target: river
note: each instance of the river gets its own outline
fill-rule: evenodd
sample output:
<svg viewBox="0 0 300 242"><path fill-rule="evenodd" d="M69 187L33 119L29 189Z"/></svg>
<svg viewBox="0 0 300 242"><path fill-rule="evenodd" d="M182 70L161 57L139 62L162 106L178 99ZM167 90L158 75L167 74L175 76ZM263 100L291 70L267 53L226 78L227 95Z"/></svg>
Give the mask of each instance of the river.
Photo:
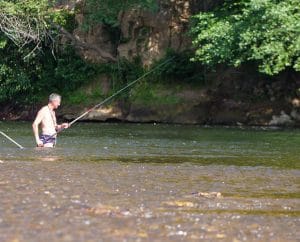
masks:
<svg viewBox="0 0 300 242"><path fill-rule="evenodd" d="M0 122L0 130L5 132L27 149L21 150L1 136L0 141L0 241L8 242L37 241L49 242L58 241L233 241L299 241L300 213L300 151L300 130L292 129L211 127L153 124L128 124L80 123L60 134L57 147L53 149L43 149L35 148L30 123L22 122Z"/></svg>

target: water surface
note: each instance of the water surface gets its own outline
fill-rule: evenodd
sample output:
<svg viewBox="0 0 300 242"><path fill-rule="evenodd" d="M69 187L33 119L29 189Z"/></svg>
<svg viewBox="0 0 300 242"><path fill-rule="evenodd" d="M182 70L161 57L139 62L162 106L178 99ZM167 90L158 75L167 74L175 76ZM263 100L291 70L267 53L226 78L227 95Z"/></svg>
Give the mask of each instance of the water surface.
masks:
<svg viewBox="0 0 300 242"><path fill-rule="evenodd" d="M0 136L0 241L172 241L247 241L296 241L300 238L299 229L300 222L299 157L300 130L286 130L259 128L223 128L176 125L82 123L62 133L59 137L57 149L41 149L35 148L29 123L0 122L0 129L15 139L27 149L20 150Z"/></svg>

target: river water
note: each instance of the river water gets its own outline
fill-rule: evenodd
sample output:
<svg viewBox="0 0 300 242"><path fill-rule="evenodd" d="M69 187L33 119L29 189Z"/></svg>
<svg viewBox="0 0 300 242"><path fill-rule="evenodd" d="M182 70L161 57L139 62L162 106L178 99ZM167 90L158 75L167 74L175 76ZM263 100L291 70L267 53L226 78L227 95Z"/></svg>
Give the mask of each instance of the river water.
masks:
<svg viewBox="0 0 300 242"><path fill-rule="evenodd" d="M300 212L300 130L286 130L258 128L203 127L178 125L81 123L60 134L56 149L39 149L34 147L30 123L0 122L0 129L27 148L21 151L4 138L0 136L0 241L8 242L37 241L51 242L56 241L223 241L300 241Z"/></svg>

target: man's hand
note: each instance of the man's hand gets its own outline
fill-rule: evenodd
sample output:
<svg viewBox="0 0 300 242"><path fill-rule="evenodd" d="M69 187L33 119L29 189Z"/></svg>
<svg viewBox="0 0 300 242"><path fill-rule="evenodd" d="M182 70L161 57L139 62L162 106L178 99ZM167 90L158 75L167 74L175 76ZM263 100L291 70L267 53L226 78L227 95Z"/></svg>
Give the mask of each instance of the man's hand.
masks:
<svg viewBox="0 0 300 242"><path fill-rule="evenodd" d="M59 132L63 130L64 129L66 129L70 127L70 124L68 123L62 123L61 125L57 125L56 128L57 131Z"/></svg>
<svg viewBox="0 0 300 242"><path fill-rule="evenodd" d="M43 147L44 145L42 141L40 140L39 140L35 143L37 143L37 147Z"/></svg>
<svg viewBox="0 0 300 242"><path fill-rule="evenodd" d="M69 123L63 123L62 125L61 123L61 128L64 129L66 129L70 127Z"/></svg>

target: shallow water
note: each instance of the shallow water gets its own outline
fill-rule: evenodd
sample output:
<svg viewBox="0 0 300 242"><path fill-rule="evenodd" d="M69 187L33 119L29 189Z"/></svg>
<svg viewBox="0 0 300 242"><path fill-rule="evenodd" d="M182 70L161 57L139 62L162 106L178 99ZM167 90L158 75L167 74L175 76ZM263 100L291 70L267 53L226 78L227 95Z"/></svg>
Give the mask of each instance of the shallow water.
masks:
<svg viewBox="0 0 300 242"><path fill-rule="evenodd" d="M60 135L57 148L44 150L33 148L34 144L29 123L8 123L0 122L0 129L27 148L22 151L0 136L0 241L150 241L297 241L300 237L299 229L300 221L300 191L299 187L300 169L299 147L300 141L300 130L285 130L258 128L223 128L174 125L107 124L83 123L75 126Z"/></svg>

